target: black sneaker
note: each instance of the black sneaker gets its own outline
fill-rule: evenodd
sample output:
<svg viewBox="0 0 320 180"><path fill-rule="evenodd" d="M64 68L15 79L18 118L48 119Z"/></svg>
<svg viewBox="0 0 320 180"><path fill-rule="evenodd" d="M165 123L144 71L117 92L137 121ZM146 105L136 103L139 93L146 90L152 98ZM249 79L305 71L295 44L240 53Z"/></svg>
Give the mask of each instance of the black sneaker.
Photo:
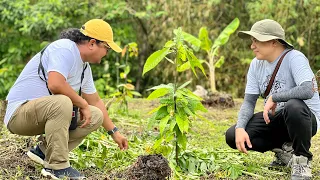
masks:
<svg viewBox="0 0 320 180"><path fill-rule="evenodd" d="M72 168L73 167L69 167L67 168L58 170L54 170L46 168L42 169L41 174L47 178L51 179L55 179L66 178L70 180L80 180L85 179L85 176L81 175L77 170Z"/></svg>
<svg viewBox="0 0 320 180"><path fill-rule="evenodd" d="M34 161L42 165L44 164L45 155L43 153L40 149L38 145L34 148L30 149L27 153L28 157Z"/></svg>

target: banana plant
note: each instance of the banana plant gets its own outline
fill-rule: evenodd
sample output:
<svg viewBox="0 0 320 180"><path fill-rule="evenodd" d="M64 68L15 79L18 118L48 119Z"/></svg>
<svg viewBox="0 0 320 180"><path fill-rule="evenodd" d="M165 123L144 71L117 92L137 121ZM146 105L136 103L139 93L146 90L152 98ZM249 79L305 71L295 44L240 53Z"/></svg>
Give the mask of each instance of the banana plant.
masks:
<svg viewBox="0 0 320 180"><path fill-rule="evenodd" d="M160 99L160 105L151 111L153 115L152 119L159 122L159 128L160 134L153 146L153 149L161 148L162 143L169 143L173 142L175 149L175 159L178 166L179 164L179 153L187 148L187 135L190 131L191 123L197 116L202 117L197 112L198 110L206 112L206 108L202 105L201 101L202 99L185 87L192 82L190 81L186 82L181 85L178 85L177 80L179 73L178 73L180 69L191 69L196 76L197 76L195 68L199 68L205 76L205 72L203 66L193 53L192 49L188 48L183 38L182 29L180 28L174 30L175 38L167 42L162 49L155 52L148 57L143 69L143 75L157 66L162 60L166 60L175 66L174 77L174 83L162 84L151 88L148 90L154 90L148 97L149 100L156 99ZM189 67L185 65L189 63Z"/></svg>
<svg viewBox="0 0 320 180"><path fill-rule="evenodd" d="M203 60L202 62L203 62L208 66L209 70L210 88L213 93L217 92L215 81L215 68L219 68L223 65L225 60L224 56L219 56L219 51L220 47L224 45L228 42L230 35L234 33L237 29L239 26L240 22L238 18L235 18L228 26L224 28L224 29L214 41L212 44L212 42L209 38L208 31L206 27L201 27L199 31L198 38L188 33L184 32L182 33L184 38L191 46L195 51L199 51L200 49L206 52L207 54L207 60ZM183 70L185 69L180 69Z"/></svg>

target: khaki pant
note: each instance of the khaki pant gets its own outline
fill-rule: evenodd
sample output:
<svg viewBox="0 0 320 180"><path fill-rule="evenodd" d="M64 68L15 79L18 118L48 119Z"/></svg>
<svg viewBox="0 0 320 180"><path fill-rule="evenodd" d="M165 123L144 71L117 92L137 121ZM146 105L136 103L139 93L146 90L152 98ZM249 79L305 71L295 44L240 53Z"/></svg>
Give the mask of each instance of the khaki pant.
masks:
<svg viewBox="0 0 320 180"><path fill-rule="evenodd" d="M86 136L100 127L103 121L103 115L101 110L94 106L90 106L92 116L90 124L83 128L79 127L83 122L79 120L80 118L78 114L78 127L74 130L69 131L69 127L72 119L72 110L73 104L69 97L62 95L52 95L43 97L29 101L21 105L13 114L8 124L8 130L15 134L29 136L45 134L45 137L39 147L45 155L45 162L44 164L45 168L56 169L54 170L66 168L70 166L69 159L69 151L70 151L77 147Z"/></svg>

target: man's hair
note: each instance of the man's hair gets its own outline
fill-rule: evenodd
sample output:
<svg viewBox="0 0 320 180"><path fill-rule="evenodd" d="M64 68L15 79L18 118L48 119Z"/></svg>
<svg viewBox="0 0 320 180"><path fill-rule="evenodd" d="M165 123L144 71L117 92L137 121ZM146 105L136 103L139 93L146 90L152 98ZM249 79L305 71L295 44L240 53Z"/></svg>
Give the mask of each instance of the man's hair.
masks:
<svg viewBox="0 0 320 180"><path fill-rule="evenodd" d="M88 36L86 36L80 32L80 30L76 28L70 28L68 29L67 29L61 32L60 35L59 39L70 39L70 40L75 42L76 44L80 44L84 42L84 41L88 41L92 39L95 39ZM96 44L101 43L101 41L97 40L96 39Z"/></svg>

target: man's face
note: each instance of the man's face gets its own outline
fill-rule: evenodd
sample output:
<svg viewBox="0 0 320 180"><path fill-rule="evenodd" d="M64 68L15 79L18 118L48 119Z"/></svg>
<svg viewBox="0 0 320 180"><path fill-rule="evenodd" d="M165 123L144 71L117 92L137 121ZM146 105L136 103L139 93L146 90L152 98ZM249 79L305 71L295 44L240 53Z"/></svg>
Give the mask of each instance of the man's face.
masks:
<svg viewBox="0 0 320 180"><path fill-rule="evenodd" d="M90 51L91 49L90 54L88 58L88 62L93 63L100 63L102 58L107 55L108 51L111 49L109 45L105 42L100 42L98 43L94 40L90 40L89 45Z"/></svg>

